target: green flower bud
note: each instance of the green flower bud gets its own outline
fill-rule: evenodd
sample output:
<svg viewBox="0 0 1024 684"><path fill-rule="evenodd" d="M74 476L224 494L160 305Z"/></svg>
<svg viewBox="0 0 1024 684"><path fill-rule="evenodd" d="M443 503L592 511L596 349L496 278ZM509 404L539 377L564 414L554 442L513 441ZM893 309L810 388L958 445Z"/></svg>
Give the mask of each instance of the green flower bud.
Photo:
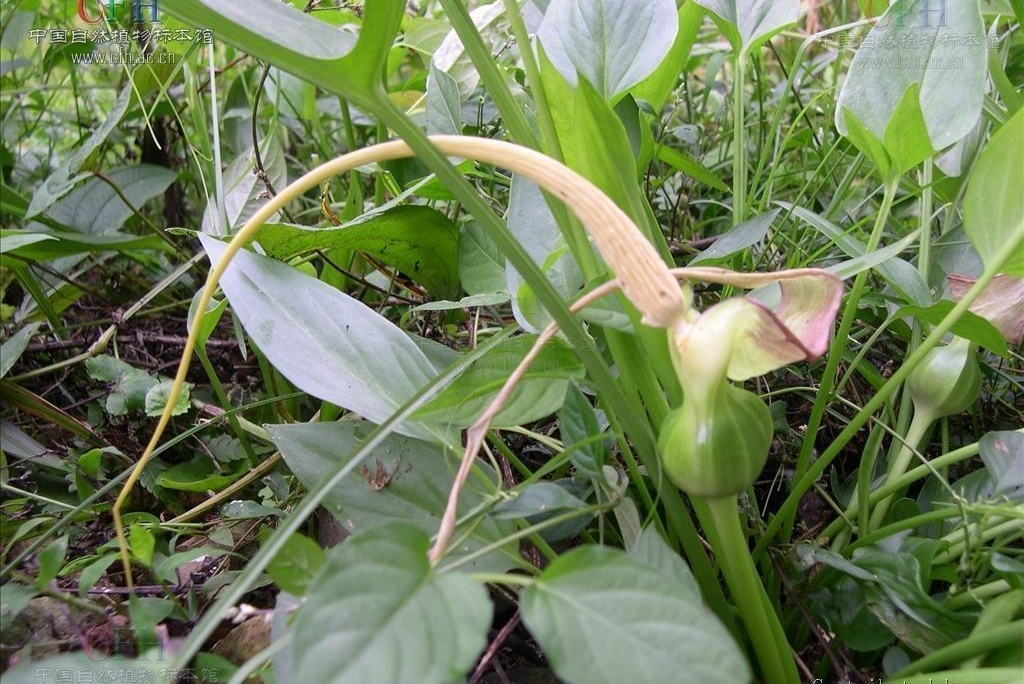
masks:
<svg viewBox="0 0 1024 684"><path fill-rule="evenodd" d="M908 377L906 385L917 412L929 415L932 420L961 413L975 403L980 394L981 374L976 358L976 346L964 338L955 337L949 345L934 347Z"/></svg>
<svg viewBox="0 0 1024 684"><path fill-rule="evenodd" d="M682 407L671 412L662 426L658 444L665 470L673 483L688 494L703 498L716 498L738 494L746 490L760 474L766 462L773 435L773 426L769 409L757 395L724 382L705 402L688 397Z"/></svg>

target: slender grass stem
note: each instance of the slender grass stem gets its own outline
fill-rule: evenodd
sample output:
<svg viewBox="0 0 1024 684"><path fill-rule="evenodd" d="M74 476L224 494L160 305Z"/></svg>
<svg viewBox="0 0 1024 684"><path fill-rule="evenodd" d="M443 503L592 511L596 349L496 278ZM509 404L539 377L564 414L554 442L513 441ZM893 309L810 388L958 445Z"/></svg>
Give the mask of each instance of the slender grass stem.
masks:
<svg viewBox="0 0 1024 684"><path fill-rule="evenodd" d="M745 138L745 113L744 106L745 84L745 56L741 53L736 56L735 63L735 77L733 85L733 97L732 101L734 129L733 134L733 178L732 182L733 202L733 225L738 225L746 219L747 208L746 204L747 192L747 160Z"/></svg>
<svg viewBox="0 0 1024 684"><path fill-rule="evenodd" d="M809 418L804 441L795 468L795 478L798 480L806 474L817 435L828 404L832 397L839 366L845 354L851 330L856 319L860 301L866 289L869 271L863 271L856 276L847 300L835 340L829 352L828 359L819 390ZM883 197L871 235L865 249L865 254L869 254L878 248L884 228L892 208L899 185L897 180L886 185ZM792 517L782 519L788 538L792 531Z"/></svg>

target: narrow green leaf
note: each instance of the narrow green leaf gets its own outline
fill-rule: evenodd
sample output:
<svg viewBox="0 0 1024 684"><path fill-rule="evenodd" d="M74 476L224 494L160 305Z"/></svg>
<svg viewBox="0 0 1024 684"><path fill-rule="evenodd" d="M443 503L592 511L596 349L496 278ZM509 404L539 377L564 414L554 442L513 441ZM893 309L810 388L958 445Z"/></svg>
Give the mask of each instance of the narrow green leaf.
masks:
<svg viewBox="0 0 1024 684"><path fill-rule="evenodd" d="M38 186L33 194L32 200L26 212L26 218L31 218L47 210L58 200L70 191L82 177L78 173L85 161L109 136L124 117L131 99L132 89L127 85L119 94L117 100L108 112L106 118L82 144L77 145L67 158L43 183Z"/></svg>
<svg viewBox="0 0 1024 684"><path fill-rule="evenodd" d="M776 209L743 222L717 237L713 245L703 251L690 261L689 265L716 263L724 260L747 248L756 244L764 238L780 211Z"/></svg>
<svg viewBox="0 0 1024 684"><path fill-rule="evenodd" d="M36 580L36 586L40 589L46 589L57 576L64 563L68 548L68 536L64 535L56 539L40 552L37 557L38 569Z"/></svg>
<svg viewBox="0 0 1024 684"><path fill-rule="evenodd" d="M725 192L729 192L729 187L702 164L698 161L676 150L665 145L658 145L656 155L659 160L668 164L677 170L711 187Z"/></svg>
<svg viewBox="0 0 1024 684"><path fill-rule="evenodd" d="M353 537L333 549L319 578L310 586L309 599L299 610L295 622L294 670L290 681L329 684L442 684L462 680L486 644L492 609L485 587L465 575L438 572L427 563L428 535L410 524L393 523Z"/></svg>
<svg viewBox="0 0 1024 684"><path fill-rule="evenodd" d="M0 378L6 376L10 369L22 354L29 343L41 325L40 323L29 323L21 328L18 332L13 335L0 346Z"/></svg>

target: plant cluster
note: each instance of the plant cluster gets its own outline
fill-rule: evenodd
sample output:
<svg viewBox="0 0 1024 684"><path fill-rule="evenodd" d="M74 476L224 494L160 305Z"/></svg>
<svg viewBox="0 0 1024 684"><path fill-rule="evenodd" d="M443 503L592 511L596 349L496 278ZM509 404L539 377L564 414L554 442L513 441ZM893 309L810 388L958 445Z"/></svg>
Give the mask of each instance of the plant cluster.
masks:
<svg viewBox="0 0 1024 684"><path fill-rule="evenodd" d="M121 2L98 15L45 0L19 0L3 10L2 270L3 648L10 681L172 681L376 683L564 681L573 684L833 681L1024 682L1024 362L1024 100L1019 1L840 3L738 0L315 1L160 0L157 26ZM72 627L41 639L36 625L56 610ZM62 21L83 40L53 40Z"/></svg>

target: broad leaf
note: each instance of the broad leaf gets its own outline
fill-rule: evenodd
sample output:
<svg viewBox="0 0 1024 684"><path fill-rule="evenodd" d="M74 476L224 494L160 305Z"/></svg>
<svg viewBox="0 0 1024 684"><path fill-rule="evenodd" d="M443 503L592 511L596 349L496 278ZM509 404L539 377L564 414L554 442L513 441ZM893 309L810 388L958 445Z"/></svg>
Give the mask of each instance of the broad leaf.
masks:
<svg viewBox="0 0 1024 684"><path fill-rule="evenodd" d="M477 221L468 221L462 226L459 244L458 269L464 290L471 295L483 295L507 292L505 268L505 260L500 250Z"/></svg>
<svg viewBox="0 0 1024 684"><path fill-rule="evenodd" d="M431 65L427 81L426 101L427 131L431 134L446 134L457 135L462 133L461 106L461 100L458 85L454 78L447 73Z"/></svg>
<svg viewBox="0 0 1024 684"><path fill-rule="evenodd" d="M673 45L678 29L675 3L671 0L647 0L643 2L628 0L551 0L537 35L550 61L566 81L575 87L578 73L607 100L637 84L654 71L663 60Z"/></svg>
<svg viewBox="0 0 1024 684"><path fill-rule="evenodd" d="M436 371L421 350L401 329L357 300L285 264L243 250L234 259L220 282L233 311L255 343L278 370L300 389L379 423L384 421L431 379ZM208 236L199 236L212 261L216 261L226 248L223 244ZM397 429L405 434L427 435L413 425L405 424Z"/></svg>
<svg viewBox="0 0 1024 684"><path fill-rule="evenodd" d="M386 439L363 465L325 495L323 504L349 533L356 534L386 523L400 521L413 524L430 534L437 531L454 477L455 466L451 451L426 442L394 436ZM356 449L372 427L365 423L350 421L291 425L268 425L267 429L290 469L305 487L313 488L324 473L336 468L338 460ZM473 528L470 536L450 553L454 559L495 542L510 532L513 526L487 518ZM483 477L471 477L460 495L459 511L468 511L480 505L485 498L493 494L494 471L488 466L479 462L476 466ZM476 570L502 571L513 565L503 553L516 555L518 547L513 543L507 548L480 558L471 565Z"/></svg>
<svg viewBox="0 0 1024 684"><path fill-rule="evenodd" d="M141 164L112 169L103 173L118 190L105 181L92 176L67 196L51 207L47 214L52 219L84 233L98 236L116 233L133 213L133 208L142 209L145 203L163 193L177 179L178 173L163 167L147 164ZM126 205L125 200L131 203L132 207Z"/></svg>
<svg viewBox="0 0 1024 684"><path fill-rule="evenodd" d="M668 580L692 596L694 601L700 601L700 592L699 587L690 569L680 555L668 546L655 525L648 525L637 538L635 543L629 550L630 556L650 567L663 573Z"/></svg>
<svg viewBox="0 0 1024 684"><path fill-rule="evenodd" d="M964 224L969 240L987 265L1008 245L1016 243L1017 249L1002 266L1002 272L1017 278L1024 278L1024 248L1021 244L1024 234L1024 171L1024 110L1020 110L995 133L980 156L971 175L964 202Z"/></svg>
<svg viewBox="0 0 1024 684"><path fill-rule="evenodd" d="M497 394L521 360L526 356L536 339L536 335L520 335L486 353L437 397L412 415L418 421L438 424L443 428L463 428L472 425ZM546 345L532 364L502 409L491 422L492 428L511 427L535 421L554 413L562 406L570 378L581 379L585 371L574 350L555 338Z"/></svg>
<svg viewBox="0 0 1024 684"><path fill-rule="evenodd" d="M570 684L665 684L695 684L713 681L725 681L739 684L750 681L750 673L744 656L720 622L706 609L691 589L670 580L662 569L657 569L610 548L588 546L568 552L557 559L521 595L521 609L524 621L541 645L557 675Z"/></svg>
<svg viewBox="0 0 1024 684"><path fill-rule="evenodd" d="M294 670L289 681L325 684L442 684L462 680L487 642L487 631L491 621L492 608L484 585L465 575L438 572L430 567L426 555L430 541L423 531L409 524L394 523L354 537L332 550L320 578L311 585L309 598L299 610L295 622Z"/></svg>
<svg viewBox="0 0 1024 684"><path fill-rule="evenodd" d="M585 507L586 503L574 495L566 488L556 483L542 481L526 486L521 490L513 493L512 497L495 507L493 513L498 519L536 518L540 520L550 516L551 514L570 510L577 510Z"/></svg>
<svg viewBox="0 0 1024 684"><path fill-rule="evenodd" d="M796 22L799 14L799 0L695 0L695 3L712 12L717 19L717 23L730 42L735 52L742 55L748 52L787 26Z"/></svg>
<svg viewBox="0 0 1024 684"><path fill-rule="evenodd" d="M991 498L1008 498L1012 501L1020 501L1024 496L1024 470L1021 466L1021 460L1024 453L1024 434L1018 431L1001 431L987 433L979 442L980 454L992 486L988 493Z"/></svg>
<svg viewBox="0 0 1024 684"><path fill-rule="evenodd" d="M1001 356L1006 357L1009 352L1006 340L997 328L980 316L972 312L968 311L957 320L949 331L955 335L972 341ZM892 317L897 318L912 316L930 324L937 325L952 311L954 304L948 300L942 300L929 307L909 306L901 307Z"/></svg>
<svg viewBox="0 0 1024 684"><path fill-rule="evenodd" d="M386 57L402 18L405 4L402 0L376 0L365 7L362 26L357 40L348 32L318 20L314 16L276 0L247 0L243 4L232 0L161 0L159 9L186 22L212 30L218 41L225 41L325 89L361 104L367 104L382 94L383 70L387 63Z"/></svg>
<svg viewBox="0 0 1024 684"><path fill-rule="evenodd" d="M849 130L844 111L850 111L866 129L889 146L901 136L913 135L915 131L904 124L887 136L890 122L911 85L919 86L918 103L931 146L939 151L959 140L972 129L981 113L987 75L984 27L976 0L956 2L930 2L926 0L896 0L873 28L856 54L837 102L836 125L845 136Z"/></svg>
<svg viewBox="0 0 1024 684"><path fill-rule="evenodd" d="M459 231L453 222L437 210L425 206L403 205L378 213L369 214L341 227L324 229L315 229L287 224L269 224L262 228L258 239L261 245L269 254L278 258L287 258L315 250L330 250L341 248L361 251L400 271L427 288L435 298L443 299L458 295L457 263L459 248Z"/></svg>

